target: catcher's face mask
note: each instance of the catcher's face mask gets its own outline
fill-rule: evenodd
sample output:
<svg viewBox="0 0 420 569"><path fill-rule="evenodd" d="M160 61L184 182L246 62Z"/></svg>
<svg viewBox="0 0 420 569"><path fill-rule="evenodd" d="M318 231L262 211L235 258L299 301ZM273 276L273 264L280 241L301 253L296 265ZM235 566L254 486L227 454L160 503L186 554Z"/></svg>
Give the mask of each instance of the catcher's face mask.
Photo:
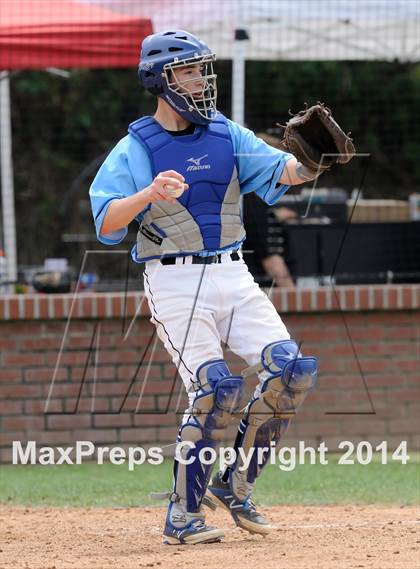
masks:
<svg viewBox="0 0 420 569"><path fill-rule="evenodd" d="M208 125L216 116L216 99L217 95L216 82L216 76L213 71L213 63L215 59L215 55L205 42L185 30L170 30L149 35L142 43L140 61L138 70L139 78L145 89L163 99L176 112L190 122L202 125ZM187 67L200 68L199 77L195 70L188 76Z"/></svg>
<svg viewBox="0 0 420 569"><path fill-rule="evenodd" d="M164 65L163 70L163 74L166 80L168 94L173 94L173 97L166 97L168 103L177 111L185 111L189 114L192 121L199 124L206 124L213 120L216 113L217 87L216 81L217 77L213 69L213 63L215 60L215 55L212 53L206 55L172 62Z"/></svg>

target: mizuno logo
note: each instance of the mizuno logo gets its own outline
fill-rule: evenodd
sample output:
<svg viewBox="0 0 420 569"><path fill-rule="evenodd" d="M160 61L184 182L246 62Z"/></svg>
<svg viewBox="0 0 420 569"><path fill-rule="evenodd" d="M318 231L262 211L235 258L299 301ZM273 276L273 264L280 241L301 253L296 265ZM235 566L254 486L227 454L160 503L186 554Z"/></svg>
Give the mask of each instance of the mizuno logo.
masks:
<svg viewBox="0 0 420 569"><path fill-rule="evenodd" d="M192 157L188 159L187 158L187 162L190 162L197 166L199 166L201 161L202 160L209 155L207 154L204 155L198 158L194 158Z"/></svg>
<svg viewBox="0 0 420 569"><path fill-rule="evenodd" d="M227 500L231 498L233 499L228 503L228 507L231 509L239 508L243 507L241 503L237 504L235 498L231 495L227 495L225 496L226 500Z"/></svg>
<svg viewBox="0 0 420 569"><path fill-rule="evenodd" d="M188 166L187 171L195 171L200 170L209 169L212 167L208 164L201 165L201 161L209 155L207 154L197 158L192 157L186 160L188 162L192 163L192 165Z"/></svg>

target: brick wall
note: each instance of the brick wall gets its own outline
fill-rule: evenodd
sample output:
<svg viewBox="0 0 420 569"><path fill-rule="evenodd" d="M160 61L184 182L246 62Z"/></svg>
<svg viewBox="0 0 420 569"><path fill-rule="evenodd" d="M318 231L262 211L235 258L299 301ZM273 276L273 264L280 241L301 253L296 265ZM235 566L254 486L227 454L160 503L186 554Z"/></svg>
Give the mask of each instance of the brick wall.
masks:
<svg viewBox="0 0 420 569"><path fill-rule="evenodd" d="M36 440L39 445L55 446L72 445L77 439L110 445L168 445L173 443L182 412L186 405L182 383L148 320L148 308L141 293L119 294L102 294L11 296L0 300L0 462L10 462L12 440ZM408 440L410 450L420 450L420 392L419 371L420 321L420 286L404 286L337 287L335 292L330 290L290 292L278 290L273 292L272 300L284 319L293 337L301 343L304 353L318 356L320 371L319 387L309 396L288 432L285 443L291 444L302 439L311 445L324 440L331 450L342 440L368 440L375 444L387 439L391 449L402 440ZM238 372L245 365L227 350L226 358L233 372ZM247 378L248 394L253 390L255 378Z"/></svg>

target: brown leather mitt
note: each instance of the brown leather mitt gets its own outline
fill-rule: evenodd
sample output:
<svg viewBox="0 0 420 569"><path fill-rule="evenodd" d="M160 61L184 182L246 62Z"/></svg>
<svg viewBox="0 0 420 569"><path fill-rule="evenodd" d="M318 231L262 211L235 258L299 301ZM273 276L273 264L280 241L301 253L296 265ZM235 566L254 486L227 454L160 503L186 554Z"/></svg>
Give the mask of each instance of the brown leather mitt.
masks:
<svg viewBox="0 0 420 569"><path fill-rule="evenodd" d="M349 134L345 134L333 117L331 111L322 103L318 102L317 104L301 111L292 117L285 126L279 125L283 130L280 148L294 155L298 161L312 170L321 173L329 168L334 164L344 164L350 161L355 153L355 148Z"/></svg>

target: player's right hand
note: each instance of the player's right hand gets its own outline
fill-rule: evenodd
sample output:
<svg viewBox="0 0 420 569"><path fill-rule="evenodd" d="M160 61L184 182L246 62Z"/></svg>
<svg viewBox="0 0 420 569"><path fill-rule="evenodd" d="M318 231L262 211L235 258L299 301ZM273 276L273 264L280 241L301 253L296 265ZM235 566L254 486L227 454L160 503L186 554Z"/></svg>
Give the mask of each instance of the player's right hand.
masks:
<svg viewBox="0 0 420 569"><path fill-rule="evenodd" d="M152 183L144 190L150 202L153 203L160 200L168 201L172 203L176 203L175 197L170 194L171 190L177 192L181 191L181 193L189 188L189 185L185 183L185 178L177 172L173 170L169 170L160 173L155 177Z"/></svg>

